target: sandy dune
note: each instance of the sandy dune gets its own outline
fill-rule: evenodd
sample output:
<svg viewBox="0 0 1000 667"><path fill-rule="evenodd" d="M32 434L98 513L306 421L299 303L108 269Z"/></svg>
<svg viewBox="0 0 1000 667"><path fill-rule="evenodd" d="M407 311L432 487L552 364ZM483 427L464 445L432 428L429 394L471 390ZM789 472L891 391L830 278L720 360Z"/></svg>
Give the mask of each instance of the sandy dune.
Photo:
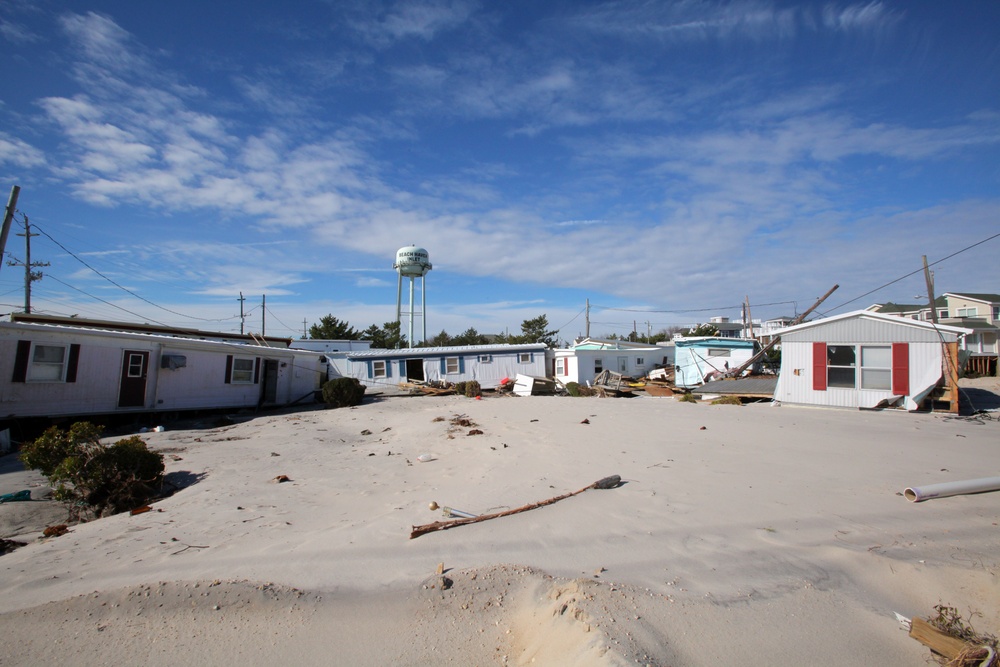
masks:
<svg viewBox="0 0 1000 667"><path fill-rule="evenodd" d="M992 476L1000 469L1000 421L921 414L819 410L760 404L740 407L681 404L669 398L591 399L488 397L480 401L460 397L368 399L361 407L263 416L234 426L146 434L150 446L164 452L170 480L184 488L139 516L121 515L76 526L65 536L35 541L0 558L0 664L38 664L71 658L74 664L134 663L287 664L514 665L923 664L930 653L901 629L892 612L925 617L938 602L977 612L976 628L1000 630L1000 494L990 493L910 503L899 494L908 486ZM411 527L440 519L430 501L478 514L512 508L576 490L612 473L623 477L620 488L589 491L537 510L409 539ZM33 473L0 473L0 494L20 489Z"/></svg>

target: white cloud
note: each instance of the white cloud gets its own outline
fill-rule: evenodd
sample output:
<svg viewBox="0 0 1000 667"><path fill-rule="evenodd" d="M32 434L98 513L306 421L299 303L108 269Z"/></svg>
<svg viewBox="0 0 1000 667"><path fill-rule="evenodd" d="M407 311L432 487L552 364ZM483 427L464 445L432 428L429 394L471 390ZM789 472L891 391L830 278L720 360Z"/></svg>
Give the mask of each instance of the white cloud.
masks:
<svg viewBox="0 0 1000 667"><path fill-rule="evenodd" d="M40 150L19 138L0 132L0 165L8 164L21 168L31 168L43 166L46 162L44 153Z"/></svg>

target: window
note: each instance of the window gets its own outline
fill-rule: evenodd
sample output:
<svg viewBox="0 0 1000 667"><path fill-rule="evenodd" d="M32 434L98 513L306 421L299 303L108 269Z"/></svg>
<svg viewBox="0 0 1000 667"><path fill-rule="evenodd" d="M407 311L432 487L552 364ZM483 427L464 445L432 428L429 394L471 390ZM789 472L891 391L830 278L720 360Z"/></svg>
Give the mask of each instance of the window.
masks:
<svg viewBox="0 0 1000 667"><path fill-rule="evenodd" d="M27 380L38 382L61 382L64 378L65 363L67 358L67 347L60 345L36 345L32 347L31 363L28 370Z"/></svg>
<svg viewBox="0 0 1000 667"><path fill-rule="evenodd" d="M891 346L861 346L861 389L889 390L892 388L892 357Z"/></svg>
<svg viewBox="0 0 1000 667"><path fill-rule="evenodd" d="M1000 320L1000 306L994 306L992 309L992 319L995 320Z"/></svg>
<svg viewBox="0 0 1000 667"><path fill-rule="evenodd" d="M637 357L635 361L637 367L641 367L644 366L644 358L640 357Z"/></svg>
<svg viewBox="0 0 1000 667"><path fill-rule="evenodd" d="M566 358L557 358L555 361L555 375L567 375L567 367Z"/></svg>
<svg viewBox="0 0 1000 667"><path fill-rule="evenodd" d="M492 355L486 354L484 355L478 355L478 362L481 363L491 363L492 361Z"/></svg>
<svg viewBox="0 0 1000 667"><path fill-rule="evenodd" d="M254 379L254 367L255 363L253 358L244 358L234 357L233 362L231 378L231 383L236 384L252 384Z"/></svg>
<svg viewBox="0 0 1000 667"><path fill-rule="evenodd" d="M978 312L976 307L972 307L970 308L961 308L957 309L957 317L968 317L972 318L977 316Z"/></svg>
<svg viewBox="0 0 1000 667"><path fill-rule="evenodd" d="M373 377L378 378L382 378L387 377L387 362L384 360L374 360L372 369L373 373Z"/></svg>
<svg viewBox="0 0 1000 667"><path fill-rule="evenodd" d="M128 357L126 373L128 378L140 378L144 376L145 357L143 354L133 353L129 353Z"/></svg>
<svg viewBox="0 0 1000 667"><path fill-rule="evenodd" d="M518 363L532 363L532 353L518 353Z"/></svg>
<svg viewBox="0 0 1000 667"><path fill-rule="evenodd" d="M595 374L599 374L599 373L603 372L603 360L600 358L594 358L594 366Z"/></svg>
<svg viewBox="0 0 1000 667"><path fill-rule="evenodd" d="M856 372L855 365L856 365L855 348L850 345L828 345L827 350L827 387L855 388L856 384L855 376Z"/></svg>
<svg viewBox="0 0 1000 667"><path fill-rule="evenodd" d="M939 311L938 317L944 319L944 318L948 318L948 311L946 310L943 310Z"/></svg>
<svg viewBox="0 0 1000 667"><path fill-rule="evenodd" d="M731 349L713 348L709 348L707 352L708 357L731 357Z"/></svg>
<svg viewBox="0 0 1000 667"><path fill-rule="evenodd" d="M458 357L450 357L446 359L446 374L456 374L460 373L460 363Z"/></svg>

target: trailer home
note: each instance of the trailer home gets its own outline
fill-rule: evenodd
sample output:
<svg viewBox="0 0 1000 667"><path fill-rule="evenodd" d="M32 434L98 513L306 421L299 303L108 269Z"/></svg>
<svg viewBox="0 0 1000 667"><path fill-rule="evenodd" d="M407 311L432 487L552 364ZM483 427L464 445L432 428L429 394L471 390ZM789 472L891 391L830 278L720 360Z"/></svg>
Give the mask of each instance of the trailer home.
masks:
<svg viewBox="0 0 1000 667"><path fill-rule="evenodd" d="M773 399L784 403L847 408L871 408L883 405L900 405L915 411L940 383L957 382L957 350L960 339L971 331L962 328L868 311L856 311L787 328L781 331L781 370Z"/></svg>
<svg viewBox="0 0 1000 667"><path fill-rule="evenodd" d="M153 334L57 325L11 322L0 324L0 418L75 416L135 412L158 412L226 408L246 408L312 401L326 375L326 359L318 352Z"/></svg>
<svg viewBox="0 0 1000 667"><path fill-rule="evenodd" d="M373 350L331 354L326 355L330 362L329 377L354 377L370 388L384 388L406 382L430 382L445 381L451 383L476 380L483 389L496 389L504 378L514 379L518 374L544 377L546 345L534 344L433 347L392 350Z"/></svg>
<svg viewBox="0 0 1000 667"><path fill-rule="evenodd" d="M691 388L699 386L710 380L722 377L731 371L735 370L750 360L758 349L758 345L754 340L746 339L711 337L682 337L678 336L674 338L675 348L675 385L684 388Z"/></svg>

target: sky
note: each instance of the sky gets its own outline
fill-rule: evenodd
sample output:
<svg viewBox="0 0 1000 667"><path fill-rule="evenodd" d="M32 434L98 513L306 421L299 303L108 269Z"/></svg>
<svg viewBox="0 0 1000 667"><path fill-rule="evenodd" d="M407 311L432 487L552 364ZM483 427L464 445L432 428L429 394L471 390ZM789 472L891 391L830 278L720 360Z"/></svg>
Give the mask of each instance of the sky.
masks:
<svg viewBox="0 0 1000 667"><path fill-rule="evenodd" d="M0 207L16 184L21 190L0 276L0 314L25 310L25 217L31 226L30 259L43 276L30 284L32 312L294 337L329 313L360 330L396 319L395 251L412 244L426 249L433 267L424 280L427 334L518 331L522 321L544 314L565 341L586 333L587 302L592 335L643 333L725 317L737 320L746 301L754 319L796 315L835 285L840 285L816 312L830 316L884 302L917 303L927 300L922 257L932 265L935 292L1000 293L1000 7L994 0L944 2L591 1L341 0L251 1L3 0L0 11Z"/></svg>

